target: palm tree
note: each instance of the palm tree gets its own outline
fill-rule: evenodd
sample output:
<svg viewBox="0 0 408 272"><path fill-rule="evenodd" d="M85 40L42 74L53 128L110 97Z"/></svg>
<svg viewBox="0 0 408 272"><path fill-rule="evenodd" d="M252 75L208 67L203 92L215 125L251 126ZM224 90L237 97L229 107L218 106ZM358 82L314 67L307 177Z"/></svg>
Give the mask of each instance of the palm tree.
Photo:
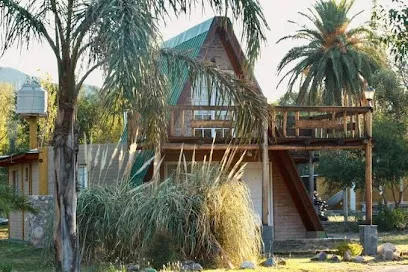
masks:
<svg viewBox="0 0 408 272"><path fill-rule="evenodd" d="M35 40L47 43L55 57L58 69L57 114L53 139L55 168L54 172L55 182L54 192L55 204L54 239L56 259L56 269L66 271L78 271L80 262L76 221L77 196L75 183L77 172L76 154L78 138L75 122L78 93L87 76L96 69L103 67L105 74L103 89L110 100L122 102L124 107L130 107L143 118L143 127L147 137L157 144L166 129L166 96L168 92L167 79L162 72L163 62L174 71L182 64L190 68L192 78L210 75L211 82L235 101L238 119L237 123L243 131L250 131L260 125L255 122L248 122L251 113L257 121L267 114L266 102L254 91L255 86L245 81L232 78L217 70L215 65L193 60L176 52L160 49L161 40L158 31L158 26L161 21L165 21L171 16L190 12L196 5L200 7L206 3L218 14L231 14L234 20L242 20L249 63L253 63L259 53L260 45L265 39L264 32L267 25L261 8L257 0L128 0L59 0L40 1L0 0L0 42L4 51L14 44L28 46Z"/></svg>
<svg viewBox="0 0 408 272"><path fill-rule="evenodd" d="M283 37L278 42L288 39L305 41L305 44L291 48L277 66L279 74L290 64L296 62L290 70L286 72L279 83L288 77L288 92L292 92L296 81L300 84L297 102L303 104L307 103L314 104L320 96L323 103L329 105L341 105L355 103L362 98L364 85L371 82L371 75L383 62L382 51L379 47L378 40L370 29L363 26L359 26L355 28L350 28L350 23L359 13L349 18L348 15L354 1L343 0L339 1L331 0L325 1L321 0L314 5L312 9L308 8L309 14L300 12L298 13L312 23L313 27L301 26L295 34Z"/></svg>
<svg viewBox="0 0 408 272"><path fill-rule="evenodd" d="M4 184L0 184L0 215L6 215L10 213L10 212L19 211L26 211L34 213L37 212L29 202L26 196L21 194L9 186Z"/></svg>

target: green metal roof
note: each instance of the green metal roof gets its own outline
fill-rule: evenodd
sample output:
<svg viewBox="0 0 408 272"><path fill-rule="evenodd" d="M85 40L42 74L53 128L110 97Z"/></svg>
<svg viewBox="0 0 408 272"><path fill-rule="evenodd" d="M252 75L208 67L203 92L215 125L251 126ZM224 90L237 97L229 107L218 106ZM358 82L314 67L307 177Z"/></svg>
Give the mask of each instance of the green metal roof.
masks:
<svg viewBox="0 0 408 272"><path fill-rule="evenodd" d="M215 18L210 19L205 21L164 42L162 48L170 48L184 53L193 58L198 57L201 48L205 40ZM188 68L184 65L181 67L177 76L173 76L169 75L166 65L162 65L163 73L167 75L171 88L168 99L167 98L169 105L176 105L188 79ZM142 150L137 156L131 171L131 182L136 185L141 185L148 170L147 168L136 176L135 174L143 165L143 164L154 156L154 150ZM121 143L126 143L128 136L128 130L126 125L121 137Z"/></svg>

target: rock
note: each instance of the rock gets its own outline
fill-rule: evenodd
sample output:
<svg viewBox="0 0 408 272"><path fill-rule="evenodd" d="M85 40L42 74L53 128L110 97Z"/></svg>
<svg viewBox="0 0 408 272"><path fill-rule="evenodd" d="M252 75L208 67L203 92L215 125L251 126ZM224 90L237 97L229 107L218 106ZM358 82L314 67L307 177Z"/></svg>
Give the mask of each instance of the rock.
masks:
<svg viewBox="0 0 408 272"><path fill-rule="evenodd" d="M343 261L351 261L351 259L352 259L350 250L348 250L344 253L343 257Z"/></svg>
<svg viewBox="0 0 408 272"><path fill-rule="evenodd" d="M382 255L382 260L385 261L392 261L394 257L394 252L392 250L388 249L384 249Z"/></svg>
<svg viewBox="0 0 408 272"><path fill-rule="evenodd" d="M330 259L330 261L335 262L340 262L340 259L337 255L333 254Z"/></svg>
<svg viewBox="0 0 408 272"><path fill-rule="evenodd" d="M387 242L387 243L382 244L377 248L377 252L379 255L383 255L383 254L385 250L389 250L393 252L397 251L396 250L396 247L391 243Z"/></svg>
<svg viewBox="0 0 408 272"><path fill-rule="evenodd" d="M324 252L320 252L317 254L312 258L310 259L313 261L325 261L327 257L327 254Z"/></svg>
<svg viewBox="0 0 408 272"><path fill-rule="evenodd" d="M272 257L270 257L261 264L265 267L272 267L276 265L275 259Z"/></svg>
<svg viewBox="0 0 408 272"><path fill-rule="evenodd" d="M181 270L184 271L199 271L203 270L203 267L198 263L193 262L195 261L186 261L182 262Z"/></svg>
<svg viewBox="0 0 408 272"><path fill-rule="evenodd" d="M125 266L126 271L130 272L131 271L139 271L140 267L138 264L129 264Z"/></svg>
<svg viewBox="0 0 408 272"><path fill-rule="evenodd" d="M357 256L353 258L352 261L357 263L361 263L365 262L365 259L361 256Z"/></svg>
<svg viewBox="0 0 408 272"><path fill-rule="evenodd" d="M255 270L256 269L256 265L253 262L249 261L245 261L241 264L240 268L243 269L251 269Z"/></svg>

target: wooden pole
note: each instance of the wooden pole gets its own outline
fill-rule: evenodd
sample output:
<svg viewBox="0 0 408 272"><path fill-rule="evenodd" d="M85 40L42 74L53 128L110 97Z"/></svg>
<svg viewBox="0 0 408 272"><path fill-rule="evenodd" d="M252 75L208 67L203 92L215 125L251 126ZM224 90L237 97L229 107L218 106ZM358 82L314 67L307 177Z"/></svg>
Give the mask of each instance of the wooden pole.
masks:
<svg viewBox="0 0 408 272"><path fill-rule="evenodd" d="M366 158L365 175L366 197L366 220L368 225L372 225L372 111L369 111L366 116L367 118L367 132L368 140L366 146L365 154Z"/></svg>
<svg viewBox="0 0 408 272"><path fill-rule="evenodd" d="M315 152L311 151L309 153L309 182L308 186L309 190L309 197L313 205L314 205L314 165L313 161L314 153Z"/></svg>
<svg viewBox="0 0 408 272"><path fill-rule="evenodd" d="M31 117L28 117L29 127L29 147L30 149L34 149L38 148L37 137L37 117L33 116L29 116Z"/></svg>
<svg viewBox="0 0 408 272"><path fill-rule="evenodd" d="M269 200L268 196L269 192L269 165L268 142L268 124L267 120L265 120L263 126L264 124L264 130L262 142L262 225L267 226L269 222L268 218L269 214Z"/></svg>

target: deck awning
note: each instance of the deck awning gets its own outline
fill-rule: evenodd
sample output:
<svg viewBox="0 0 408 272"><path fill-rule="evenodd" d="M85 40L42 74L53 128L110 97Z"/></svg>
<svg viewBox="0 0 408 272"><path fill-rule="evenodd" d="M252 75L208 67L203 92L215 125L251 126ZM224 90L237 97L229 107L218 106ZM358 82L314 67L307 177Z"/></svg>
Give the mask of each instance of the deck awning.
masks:
<svg viewBox="0 0 408 272"><path fill-rule="evenodd" d="M39 156L39 152L37 148L33 150L27 151L25 152L8 155L0 156L0 167L7 167L16 164L27 162L27 161L38 160Z"/></svg>

